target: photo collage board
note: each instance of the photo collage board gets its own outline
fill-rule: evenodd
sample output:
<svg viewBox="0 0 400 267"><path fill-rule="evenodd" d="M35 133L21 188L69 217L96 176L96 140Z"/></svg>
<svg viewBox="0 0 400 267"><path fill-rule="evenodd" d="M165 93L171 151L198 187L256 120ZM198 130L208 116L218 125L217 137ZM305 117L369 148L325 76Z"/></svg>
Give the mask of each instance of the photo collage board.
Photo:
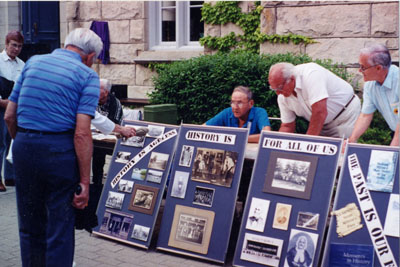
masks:
<svg viewBox="0 0 400 267"><path fill-rule="evenodd" d="M338 161L343 139L274 132L262 132L258 148L258 154L254 166L246 201L233 261L234 266L318 266L324 232L333 191L335 178L338 170Z"/></svg>
<svg viewBox="0 0 400 267"><path fill-rule="evenodd" d="M396 147L360 144L348 144L334 202L331 222L325 247L323 266L338 266L342 267L351 266L400 266L400 232L399 159L400 149Z"/></svg>
<svg viewBox="0 0 400 267"><path fill-rule="evenodd" d="M136 128L136 136L126 139L119 139L115 147L107 176L97 209L98 225L93 232L98 235L129 244L145 248L149 248L153 232L168 176L172 161L177 138L179 134L179 126L140 121L123 121L124 126Z"/></svg>
<svg viewBox="0 0 400 267"><path fill-rule="evenodd" d="M234 128L183 124L181 127L171 174L157 245L157 249L222 263L225 261L235 211L235 207L240 181L248 135L248 128Z"/></svg>

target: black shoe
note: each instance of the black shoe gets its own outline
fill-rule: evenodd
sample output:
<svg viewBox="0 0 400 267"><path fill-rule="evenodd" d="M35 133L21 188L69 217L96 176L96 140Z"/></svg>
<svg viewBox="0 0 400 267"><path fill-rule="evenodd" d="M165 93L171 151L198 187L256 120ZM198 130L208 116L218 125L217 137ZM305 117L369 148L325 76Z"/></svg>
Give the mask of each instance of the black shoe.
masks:
<svg viewBox="0 0 400 267"><path fill-rule="evenodd" d="M5 192L6 190L6 188L2 182L0 180L0 192Z"/></svg>
<svg viewBox="0 0 400 267"><path fill-rule="evenodd" d="M8 186L15 186L15 182L14 179L5 179L5 185Z"/></svg>

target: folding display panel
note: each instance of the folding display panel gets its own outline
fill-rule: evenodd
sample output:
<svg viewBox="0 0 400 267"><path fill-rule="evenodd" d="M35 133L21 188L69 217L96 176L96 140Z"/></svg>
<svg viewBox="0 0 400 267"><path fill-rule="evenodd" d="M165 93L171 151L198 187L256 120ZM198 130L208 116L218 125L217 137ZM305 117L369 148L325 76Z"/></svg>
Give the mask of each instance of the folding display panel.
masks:
<svg viewBox="0 0 400 267"><path fill-rule="evenodd" d="M235 208L236 201L244 159L249 129L222 127L187 125L182 125L177 143L176 155L173 164L162 221L157 244L157 249L223 263L226 257Z"/></svg>
<svg viewBox="0 0 400 267"><path fill-rule="evenodd" d="M119 139L114 150L107 177L97 209L99 224L94 230L95 234L129 244L145 248L149 247L156 220L167 180L180 127L170 125L153 123L142 121L124 121L122 125L136 128L137 135L128 139Z"/></svg>
<svg viewBox="0 0 400 267"><path fill-rule="evenodd" d="M400 257L399 253L400 231L399 163L399 147L355 144L349 144L347 150L336 193L331 222L329 229L324 255L323 266L338 266L342 267L351 266L399 266Z"/></svg>
<svg viewBox="0 0 400 267"><path fill-rule="evenodd" d="M338 162L342 141L341 139L274 132L263 132L260 137L259 148L253 171L237 243L233 262L235 266L318 266L324 232L327 220L329 207L332 197Z"/></svg>

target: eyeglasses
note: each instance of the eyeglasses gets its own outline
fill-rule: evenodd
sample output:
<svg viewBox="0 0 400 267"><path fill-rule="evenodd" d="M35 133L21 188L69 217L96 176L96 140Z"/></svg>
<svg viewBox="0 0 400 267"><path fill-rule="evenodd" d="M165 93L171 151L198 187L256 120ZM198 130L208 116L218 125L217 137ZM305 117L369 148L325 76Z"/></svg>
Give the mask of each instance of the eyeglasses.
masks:
<svg viewBox="0 0 400 267"><path fill-rule="evenodd" d="M18 44L13 43L11 44L10 44L13 48L17 49L21 49L23 45L22 44Z"/></svg>
<svg viewBox="0 0 400 267"><path fill-rule="evenodd" d="M277 88L273 88L270 86L269 85L270 90L277 92L278 91L284 91L283 88L285 85L284 83L283 85L282 85Z"/></svg>
<svg viewBox="0 0 400 267"><path fill-rule="evenodd" d="M362 72L364 72L369 69L378 65L379 65L378 63L377 65L369 66L370 67L365 67L361 65L360 64L359 70Z"/></svg>
<svg viewBox="0 0 400 267"><path fill-rule="evenodd" d="M240 108L242 108L246 103L241 102L237 102L231 101L230 103L231 107L235 107L236 106Z"/></svg>

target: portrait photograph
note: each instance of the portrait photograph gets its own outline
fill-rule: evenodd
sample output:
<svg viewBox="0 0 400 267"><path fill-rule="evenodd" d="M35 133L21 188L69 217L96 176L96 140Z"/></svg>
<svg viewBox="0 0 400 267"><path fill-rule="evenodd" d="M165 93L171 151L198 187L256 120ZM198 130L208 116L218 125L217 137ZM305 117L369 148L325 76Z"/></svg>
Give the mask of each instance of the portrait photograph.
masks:
<svg viewBox="0 0 400 267"><path fill-rule="evenodd" d="M305 199L310 199L314 177L316 170L318 158L317 156L313 156L276 151L272 151L270 155L266 177L263 189L264 192Z"/></svg>
<svg viewBox="0 0 400 267"><path fill-rule="evenodd" d="M125 195L126 194L110 191L109 191L105 206L108 207L121 210L122 208L123 203Z"/></svg>
<svg viewBox="0 0 400 267"><path fill-rule="evenodd" d="M102 233L126 240L133 220L133 215L125 213L113 211L108 209L106 209L99 232Z"/></svg>
<svg viewBox="0 0 400 267"><path fill-rule="evenodd" d="M266 221L269 208L270 202L269 200L262 199L253 197L252 199L246 224L246 229L260 232L264 232L264 229Z"/></svg>
<svg viewBox="0 0 400 267"><path fill-rule="evenodd" d="M118 191L128 193L132 193L133 186L134 182L132 181L127 180L125 179L121 179L118 185Z"/></svg>
<svg viewBox="0 0 400 267"><path fill-rule="evenodd" d="M240 259L265 265L270 266L279 266L283 244L283 240L270 237L246 233L244 239Z"/></svg>
<svg viewBox="0 0 400 267"><path fill-rule="evenodd" d="M162 179L163 173L164 172L153 170L148 170L147 175L146 181L156 183L160 184Z"/></svg>
<svg viewBox="0 0 400 267"><path fill-rule="evenodd" d="M273 223L272 227L276 229L285 230L289 229L288 228L292 206L293 205L281 203L277 203L276 206Z"/></svg>
<svg viewBox="0 0 400 267"><path fill-rule="evenodd" d="M213 199L215 191L215 189L211 188L202 187L200 186L196 186L194 194L193 204L210 207L212 206Z"/></svg>
<svg viewBox="0 0 400 267"><path fill-rule="evenodd" d="M146 135L145 134L141 135L138 134L138 135L128 138L122 138L121 145L131 146L136 147L143 147L145 142ZM147 131L147 128L145 127L133 125L125 125L126 127L130 127L135 129L135 130L139 132L140 130L140 128L146 128Z"/></svg>
<svg viewBox="0 0 400 267"><path fill-rule="evenodd" d="M131 238L137 239L145 242L147 241L150 231L150 229L151 228L136 224L135 223L132 233Z"/></svg>
<svg viewBox="0 0 400 267"><path fill-rule="evenodd" d="M146 177L147 171L147 169L139 168L133 168L131 178L134 179L144 181Z"/></svg>
<svg viewBox="0 0 400 267"><path fill-rule="evenodd" d="M126 164L127 163L129 162L131 153L129 152L118 151L116 155L115 162L122 163Z"/></svg>
<svg viewBox="0 0 400 267"><path fill-rule="evenodd" d="M318 229L319 215L320 214L308 212L299 212L298 215L296 225L298 227L305 228L313 230L317 230Z"/></svg>
<svg viewBox="0 0 400 267"><path fill-rule="evenodd" d="M192 146L183 145L182 148L182 149L179 162L179 166L188 167L190 167L191 164L194 151L194 147Z"/></svg>
<svg viewBox="0 0 400 267"><path fill-rule="evenodd" d="M152 152L150 158L149 162L148 167L149 168L160 170L165 170L166 168L169 156L169 154L160 153L156 152Z"/></svg>
<svg viewBox="0 0 400 267"><path fill-rule="evenodd" d="M132 196L129 207L127 208L130 210L139 212L151 215L153 212L158 193L159 189L154 187L147 186L136 184L135 183Z"/></svg>
<svg viewBox="0 0 400 267"><path fill-rule="evenodd" d="M154 138L158 138L162 136L164 134L165 128L164 126L148 125L148 128L149 130L146 136L149 137Z"/></svg>
<svg viewBox="0 0 400 267"><path fill-rule="evenodd" d="M202 254L207 254L212 231L215 214L213 211L206 210L189 207L186 206L176 205L170 234L168 244L170 246Z"/></svg>
<svg viewBox="0 0 400 267"><path fill-rule="evenodd" d="M235 171L236 164L238 159L238 152L220 150L216 149L202 148L197 148L196 157L195 155L192 171L192 175L191 179L200 182L208 183L220 186L231 187Z"/></svg>
<svg viewBox="0 0 400 267"><path fill-rule="evenodd" d="M318 238L318 234L292 229L290 235L287 253L284 266L293 267L301 266L308 267L312 266L317 245Z"/></svg>
<svg viewBox="0 0 400 267"><path fill-rule="evenodd" d="M174 177L173 183L171 191L171 197L174 197L184 199L185 197L188 181L188 180L190 173L186 172L178 171L176 171Z"/></svg>

